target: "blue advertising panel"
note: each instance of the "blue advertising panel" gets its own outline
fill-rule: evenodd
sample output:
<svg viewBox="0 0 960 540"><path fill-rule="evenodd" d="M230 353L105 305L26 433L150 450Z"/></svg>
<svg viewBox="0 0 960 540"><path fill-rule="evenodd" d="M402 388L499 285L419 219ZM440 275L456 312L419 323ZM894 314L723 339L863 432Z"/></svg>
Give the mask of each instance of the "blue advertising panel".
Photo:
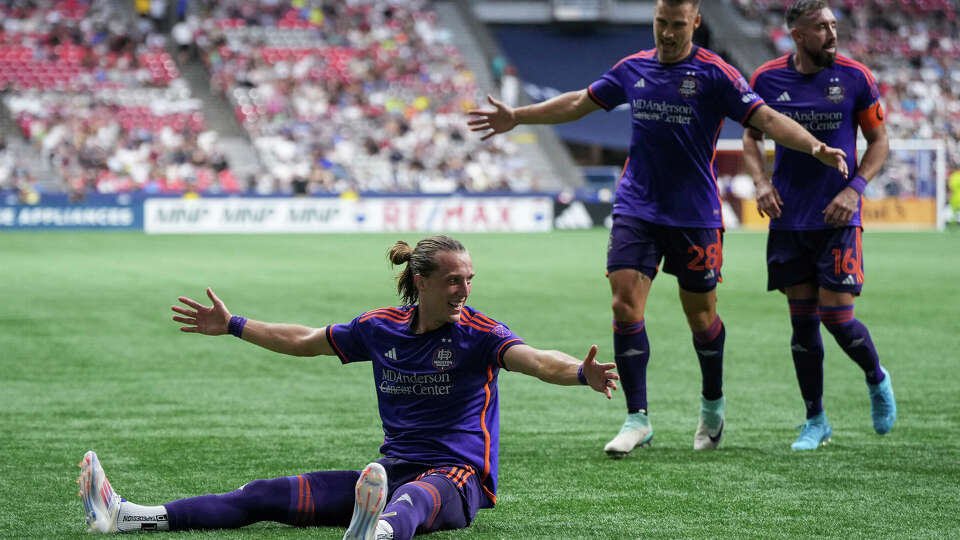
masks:
<svg viewBox="0 0 960 540"><path fill-rule="evenodd" d="M19 200L16 192L0 192L0 230L74 229L123 230L143 230L143 197L138 195L91 195L82 202L72 202L66 193L43 194L35 204L28 204Z"/></svg>

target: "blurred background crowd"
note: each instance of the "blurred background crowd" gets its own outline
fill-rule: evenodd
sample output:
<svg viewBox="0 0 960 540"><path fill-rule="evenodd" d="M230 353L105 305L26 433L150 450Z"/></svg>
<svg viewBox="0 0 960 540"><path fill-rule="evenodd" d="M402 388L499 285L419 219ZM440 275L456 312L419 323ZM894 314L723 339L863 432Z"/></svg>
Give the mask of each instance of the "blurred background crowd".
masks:
<svg viewBox="0 0 960 540"><path fill-rule="evenodd" d="M371 191L435 193L538 190L547 187L507 136L484 141L467 130L465 111L483 104L483 90L428 0L133 0L0 0L0 128L0 190L18 190L25 199L45 190L67 191L78 201L90 192L107 193L334 193ZM956 0L835 0L841 31L841 52L870 66L879 83L891 138L946 140L950 171L960 168L960 34ZM789 53L793 44L782 22L787 0L729 0L740 15L764 26L772 55ZM222 102L243 144L231 154L226 129L219 129L208 95ZM728 176L724 181L731 196L750 195L751 186ZM12 143L10 129L27 142L33 154ZM915 186L883 186L888 194L899 195ZM507 66L511 80L524 75Z"/></svg>

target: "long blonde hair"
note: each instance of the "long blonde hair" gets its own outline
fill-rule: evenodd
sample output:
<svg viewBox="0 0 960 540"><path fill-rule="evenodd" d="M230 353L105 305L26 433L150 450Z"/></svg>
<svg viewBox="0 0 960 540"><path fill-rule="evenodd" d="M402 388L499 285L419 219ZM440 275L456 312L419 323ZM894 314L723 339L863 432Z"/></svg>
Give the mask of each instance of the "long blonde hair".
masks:
<svg viewBox="0 0 960 540"><path fill-rule="evenodd" d="M418 301L419 295L414 279L414 275L420 275L427 278L436 269L437 265L435 258L438 252L465 252L466 248L458 241L444 235L436 235L420 240L413 249L407 242L399 240L388 250L388 257L393 266L406 265L396 276L398 293L402 299L403 305L413 305Z"/></svg>

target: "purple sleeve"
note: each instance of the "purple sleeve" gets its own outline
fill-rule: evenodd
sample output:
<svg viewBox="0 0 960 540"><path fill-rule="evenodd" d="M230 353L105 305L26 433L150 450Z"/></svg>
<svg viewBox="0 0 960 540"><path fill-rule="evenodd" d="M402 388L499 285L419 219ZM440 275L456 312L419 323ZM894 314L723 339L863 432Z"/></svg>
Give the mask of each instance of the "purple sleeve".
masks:
<svg viewBox="0 0 960 540"><path fill-rule="evenodd" d="M730 117L745 125L754 111L761 106L765 104L763 100L750 86L740 73L727 63L715 69L715 79L719 96L719 105L724 107L723 111L725 115Z"/></svg>
<svg viewBox="0 0 960 540"><path fill-rule="evenodd" d="M333 324L326 327L326 337L331 346L343 364L361 361L369 361L370 359L366 351L360 330L359 316L347 324Z"/></svg>
<svg viewBox="0 0 960 540"><path fill-rule="evenodd" d="M587 89L589 97L596 103L605 110L609 111L621 104L626 102L626 95L622 86L616 76L614 70L610 70L600 79L591 84Z"/></svg>
<svg viewBox="0 0 960 540"><path fill-rule="evenodd" d="M859 113L869 108L879 100L880 93L875 80L871 72L865 68L860 71L861 77L859 77L860 83L857 94L855 105L855 111Z"/></svg>
<svg viewBox="0 0 960 540"><path fill-rule="evenodd" d="M490 364L502 368L506 368L503 363L503 357L512 346L522 344L523 340L517 335L503 324L488 318L482 314L478 313L470 324L472 327L479 318L485 319L490 324L482 326L484 331L481 335L483 350L488 351L483 355L489 359Z"/></svg>
<svg viewBox="0 0 960 540"><path fill-rule="evenodd" d="M511 347L524 343L522 339L502 324L498 324L490 333L488 339L492 353L494 353L492 356L497 366L502 368L507 369L504 363L504 355Z"/></svg>

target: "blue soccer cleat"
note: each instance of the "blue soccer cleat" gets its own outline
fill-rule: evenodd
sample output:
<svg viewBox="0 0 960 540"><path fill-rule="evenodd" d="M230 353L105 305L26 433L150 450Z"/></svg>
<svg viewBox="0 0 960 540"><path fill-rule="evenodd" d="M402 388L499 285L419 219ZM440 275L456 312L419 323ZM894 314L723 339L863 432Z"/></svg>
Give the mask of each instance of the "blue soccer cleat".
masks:
<svg viewBox="0 0 960 540"><path fill-rule="evenodd" d="M355 503L352 518L348 528L344 535L342 540L374 540L377 536L377 525L386 503L388 486L386 470L378 462L372 462L365 467L361 473L355 487Z"/></svg>
<svg viewBox="0 0 960 540"><path fill-rule="evenodd" d="M801 433L797 440L791 446L791 450L815 450L820 446L828 443L832 434L832 430L824 412L822 412L815 417L808 419L801 427Z"/></svg>
<svg viewBox="0 0 960 540"><path fill-rule="evenodd" d="M897 414L896 402L892 388L891 376L882 366L880 369L884 373L885 377L880 383L874 384L867 383L871 404L871 415L874 428L877 434L887 434L892 428L895 422Z"/></svg>
<svg viewBox="0 0 960 540"><path fill-rule="evenodd" d="M79 464L81 471L77 481L80 486L79 495L83 502L85 520L88 526L88 532L95 533L114 533L118 531L117 524L117 518L122 499L115 493L106 477L95 452L89 450Z"/></svg>

